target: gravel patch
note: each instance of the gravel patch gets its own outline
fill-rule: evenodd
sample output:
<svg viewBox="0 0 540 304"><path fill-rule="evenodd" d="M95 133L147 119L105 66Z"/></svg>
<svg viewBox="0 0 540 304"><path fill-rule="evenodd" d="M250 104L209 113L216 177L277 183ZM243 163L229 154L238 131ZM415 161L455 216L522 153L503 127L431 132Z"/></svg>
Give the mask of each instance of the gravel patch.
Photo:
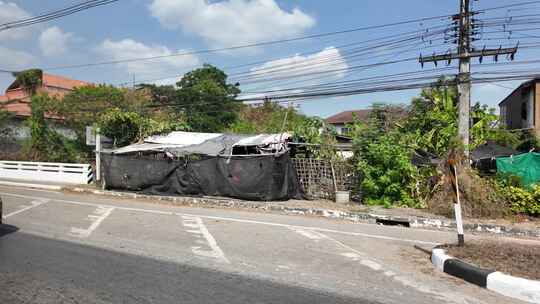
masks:
<svg viewBox="0 0 540 304"><path fill-rule="evenodd" d="M443 249L447 250L449 255L485 269L491 269L515 276L535 280L540 280L540 245L534 245L519 243L497 241L479 241L466 243L464 247L458 247L454 245L448 245Z"/></svg>

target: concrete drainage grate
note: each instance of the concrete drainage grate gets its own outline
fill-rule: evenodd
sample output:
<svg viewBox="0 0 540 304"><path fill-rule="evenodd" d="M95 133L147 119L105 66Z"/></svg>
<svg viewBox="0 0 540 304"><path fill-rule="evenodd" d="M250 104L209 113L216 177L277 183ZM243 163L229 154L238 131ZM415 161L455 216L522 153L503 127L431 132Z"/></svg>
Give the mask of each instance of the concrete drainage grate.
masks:
<svg viewBox="0 0 540 304"><path fill-rule="evenodd" d="M409 228L410 226L410 225L409 221L403 220L384 219L376 219L376 224L388 226L400 226Z"/></svg>

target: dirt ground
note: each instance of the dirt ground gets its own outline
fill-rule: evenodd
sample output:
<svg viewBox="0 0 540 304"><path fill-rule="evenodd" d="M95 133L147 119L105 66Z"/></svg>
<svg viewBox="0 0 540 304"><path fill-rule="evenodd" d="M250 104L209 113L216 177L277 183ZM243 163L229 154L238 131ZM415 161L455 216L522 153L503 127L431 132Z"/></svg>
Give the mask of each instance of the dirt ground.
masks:
<svg viewBox="0 0 540 304"><path fill-rule="evenodd" d="M486 269L491 269L515 276L535 280L540 280L540 245L534 245L502 241L480 241L468 242L464 247L448 246L445 247L449 255Z"/></svg>

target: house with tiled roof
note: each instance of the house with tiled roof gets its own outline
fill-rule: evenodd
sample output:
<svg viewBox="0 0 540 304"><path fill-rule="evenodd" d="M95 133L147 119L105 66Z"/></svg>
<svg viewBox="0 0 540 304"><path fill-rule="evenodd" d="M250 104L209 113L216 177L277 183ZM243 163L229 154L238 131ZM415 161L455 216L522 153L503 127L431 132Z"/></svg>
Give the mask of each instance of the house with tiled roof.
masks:
<svg viewBox="0 0 540 304"><path fill-rule="evenodd" d="M362 109L364 110L359 110L345 111L331 116L325 119L326 123L333 125L336 129L337 133L341 135L346 135L348 132L347 124L352 123L356 117L356 119L362 121L367 121L371 112L371 109Z"/></svg>
<svg viewBox="0 0 540 304"><path fill-rule="evenodd" d="M30 135L28 128L24 126L24 122L31 114L31 102L29 93L25 91L23 87L16 80L6 88L5 95L0 95L0 108L9 112L14 115L14 120L12 126L16 131L16 138L26 138ZM76 80L61 76L43 73L41 83L36 90L37 93L45 93L52 97L61 99L76 88L91 85L91 83L83 81ZM57 131L67 136L74 136L69 130L65 129L61 126L62 118L46 114L46 118L55 122Z"/></svg>
<svg viewBox="0 0 540 304"><path fill-rule="evenodd" d="M17 81L14 81L6 90L4 95L0 95L0 108L1 108L10 112L19 118L24 118L29 117L31 112L30 105L30 97ZM52 97L61 98L78 87L91 85L91 83L79 80L75 80L61 76L44 73L43 72L41 84L37 89L37 93L46 93Z"/></svg>

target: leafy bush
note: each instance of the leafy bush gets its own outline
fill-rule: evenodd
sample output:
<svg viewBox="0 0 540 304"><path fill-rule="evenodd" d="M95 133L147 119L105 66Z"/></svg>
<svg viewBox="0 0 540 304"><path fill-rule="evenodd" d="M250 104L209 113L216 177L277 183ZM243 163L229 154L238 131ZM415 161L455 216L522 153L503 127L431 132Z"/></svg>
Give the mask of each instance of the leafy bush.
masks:
<svg viewBox="0 0 540 304"><path fill-rule="evenodd" d="M0 109L0 144L6 144L12 142L14 138L13 137L13 130L9 127L8 123L12 116L12 114L4 110Z"/></svg>
<svg viewBox="0 0 540 304"><path fill-rule="evenodd" d="M520 213L525 214L536 216L540 215L540 184L536 184L529 190L522 188L513 186L507 187L507 196L511 204L511 210L516 213Z"/></svg>
<svg viewBox="0 0 540 304"><path fill-rule="evenodd" d="M173 121L169 120L163 121L157 121L153 119L143 117L135 112L123 111L117 108L115 108L108 111L101 116L97 125L100 129L100 133L114 140L115 146L125 146L137 141L141 141L148 136L167 133L174 131L188 130L188 126L183 121Z"/></svg>
<svg viewBox="0 0 540 304"><path fill-rule="evenodd" d="M419 171L411 162L411 151L399 142L393 135L388 136L381 136L377 142L370 143L359 158L357 166L362 175L362 193L366 203L372 205L381 205L388 207L395 205L411 207L417 207L422 206L420 202L415 196L417 180L419 177Z"/></svg>
<svg viewBox="0 0 540 304"><path fill-rule="evenodd" d="M31 138L27 145L23 148L25 156L30 160L39 161L66 162L75 162L79 160L78 152L73 142L60 135L48 126L45 116L46 110L53 99L46 95L33 95L31 98L31 115L27 121L30 128Z"/></svg>

